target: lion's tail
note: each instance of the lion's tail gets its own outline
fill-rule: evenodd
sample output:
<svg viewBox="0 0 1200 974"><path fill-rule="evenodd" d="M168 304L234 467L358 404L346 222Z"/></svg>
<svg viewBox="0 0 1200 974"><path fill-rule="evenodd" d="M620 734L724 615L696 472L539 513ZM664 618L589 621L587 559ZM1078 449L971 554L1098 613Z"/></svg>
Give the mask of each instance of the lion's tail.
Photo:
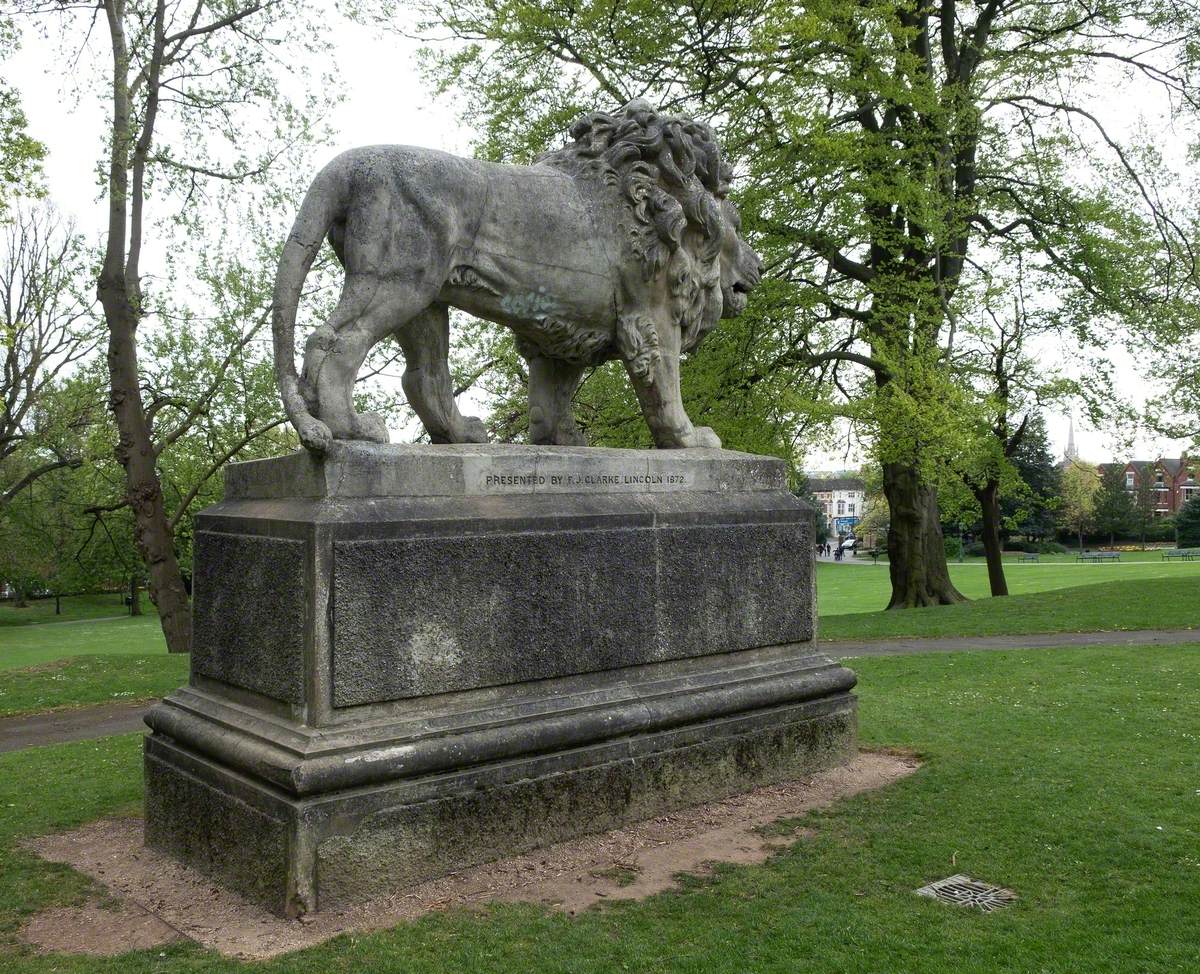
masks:
<svg viewBox="0 0 1200 974"><path fill-rule="evenodd" d="M295 359L295 327L299 303L305 279L326 236L346 205L346 181L338 166L330 165L319 174L308 190L282 252L275 282L272 309L272 323L276 379L287 417L296 428L306 447L322 450L328 441L315 431L320 429L302 394Z"/></svg>

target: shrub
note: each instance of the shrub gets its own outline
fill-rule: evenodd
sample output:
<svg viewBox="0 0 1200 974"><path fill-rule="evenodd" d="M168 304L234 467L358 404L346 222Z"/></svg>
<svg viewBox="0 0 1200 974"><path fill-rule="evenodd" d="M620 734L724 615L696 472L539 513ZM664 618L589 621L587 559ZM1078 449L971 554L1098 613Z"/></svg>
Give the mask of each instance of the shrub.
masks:
<svg viewBox="0 0 1200 974"><path fill-rule="evenodd" d="M1200 547L1200 497L1195 497L1184 505L1175 519L1178 547L1183 548Z"/></svg>
<svg viewBox="0 0 1200 974"><path fill-rule="evenodd" d="M954 536L944 536L944 546L945 554L947 559L956 559L961 556L963 549L962 541L960 537Z"/></svg>
<svg viewBox="0 0 1200 974"><path fill-rule="evenodd" d="M964 552L967 557L983 557L986 553L983 542L972 542L965 546Z"/></svg>
<svg viewBox="0 0 1200 974"><path fill-rule="evenodd" d="M1172 517L1166 517L1153 519L1147 527L1145 538L1149 542L1173 542L1176 538L1176 519Z"/></svg>
<svg viewBox="0 0 1200 974"><path fill-rule="evenodd" d="M1042 554L1062 554L1067 552L1068 548L1064 545L1057 542L1039 542L1034 548L1034 552Z"/></svg>

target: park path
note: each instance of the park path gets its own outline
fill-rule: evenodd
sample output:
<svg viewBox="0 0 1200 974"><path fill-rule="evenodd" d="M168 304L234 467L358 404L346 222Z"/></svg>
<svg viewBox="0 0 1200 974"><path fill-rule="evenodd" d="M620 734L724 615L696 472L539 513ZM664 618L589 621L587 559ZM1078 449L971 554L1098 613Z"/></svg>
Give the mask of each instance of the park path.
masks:
<svg viewBox="0 0 1200 974"><path fill-rule="evenodd" d="M936 652L1016 650L1071 647L1200 644L1200 629L1183 630L1148 630L929 638L925 637L854 641L820 641L819 648L830 656L840 659ZM0 753L32 747L92 739L113 735L147 731L142 717L155 701L110 704L0 719Z"/></svg>
<svg viewBox="0 0 1200 974"><path fill-rule="evenodd" d="M867 640L821 640L820 645L822 651L835 658L849 658L923 653L995 650L1018 650L1069 647L1200 644L1200 628L1174 630L1143 630L1000 635L987 636L920 637Z"/></svg>
<svg viewBox="0 0 1200 974"><path fill-rule="evenodd" d="M152 701L125 702L83 707L17 717L0 718L0 753L22 749L27 747L70 742L146 730L142 720Z"/></svg>

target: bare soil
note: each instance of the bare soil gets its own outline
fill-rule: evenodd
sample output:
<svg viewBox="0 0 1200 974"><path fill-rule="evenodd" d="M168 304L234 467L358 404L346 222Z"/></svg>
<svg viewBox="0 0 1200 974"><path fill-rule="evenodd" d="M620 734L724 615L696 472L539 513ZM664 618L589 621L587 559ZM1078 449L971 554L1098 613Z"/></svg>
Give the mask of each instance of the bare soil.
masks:
<svg viewBox="0 0 1200 974"><path fill-rule="evenodd" d="M31 918L22 929L22 937L46 951L107 956L115 956L134 950L155 947L181 938L181 934L144 909L126 900L111 905L93 904L78 908L55 908L44 911Z"/></svg>
<svg viewBox="0 0 1200 974"><path fill-rule="evenodd" d="M251 904L199 874L143 847L141 819L107 819L31 841L28 847L47 860L67 864L100 882L115 901L72 910L54 909L33 916L21 930L22 939L44 951L107 954L154 946L182 936L232 957L261 959L308 947L345 932L386 928L432 911L497 902L533 902L573 914L605 901L643 898L671 887L679 873L704 873L715 863L759 863L807 833L767 827L846 797L887 785L914 772L920 763L909 754L863 752L847 766L556 845L532 853L479 866L414 886L343 912L324 912L296 921L283 920Z"/></svg>

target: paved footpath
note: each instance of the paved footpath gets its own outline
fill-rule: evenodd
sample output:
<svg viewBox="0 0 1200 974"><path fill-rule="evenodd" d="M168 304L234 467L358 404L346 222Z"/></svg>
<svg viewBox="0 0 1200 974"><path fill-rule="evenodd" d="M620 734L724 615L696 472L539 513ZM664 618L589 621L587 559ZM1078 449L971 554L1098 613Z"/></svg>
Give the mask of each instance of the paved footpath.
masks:
<svg viewBox="0 0 1200 974"><path fill-rule="evenodd" d="M820 642L821 651L838 658L913 654L917 653L995 650L1017 650L1068 647L1200 644L1200 629L1178 630L1143 630L1071 633L1026 634L965 637L921 637L850 641L825 640Z"/></svg>
<svg viewBox="0 0 1200 974"><path fill-rule="evenodd" d="M148 730L142 718L154 701L136 701L85 707L0 719L0 753L17 750L32 746L63 743Z"/></svg>
<svg viewBox="0 0 1200 974"><path fill-rule="evenodd" d="M1200 645L1200 629L1190 630L1143 630L1118 632L1062 633L966 637L910 638L861 641L822 641L819 645L822 651L836 658L914 654L918 653L1034 649L1068 647L1152 645ZM111 704L0 719L0 753L36 746L64 743L147 730L142 718L154 701Z"/></svg>

